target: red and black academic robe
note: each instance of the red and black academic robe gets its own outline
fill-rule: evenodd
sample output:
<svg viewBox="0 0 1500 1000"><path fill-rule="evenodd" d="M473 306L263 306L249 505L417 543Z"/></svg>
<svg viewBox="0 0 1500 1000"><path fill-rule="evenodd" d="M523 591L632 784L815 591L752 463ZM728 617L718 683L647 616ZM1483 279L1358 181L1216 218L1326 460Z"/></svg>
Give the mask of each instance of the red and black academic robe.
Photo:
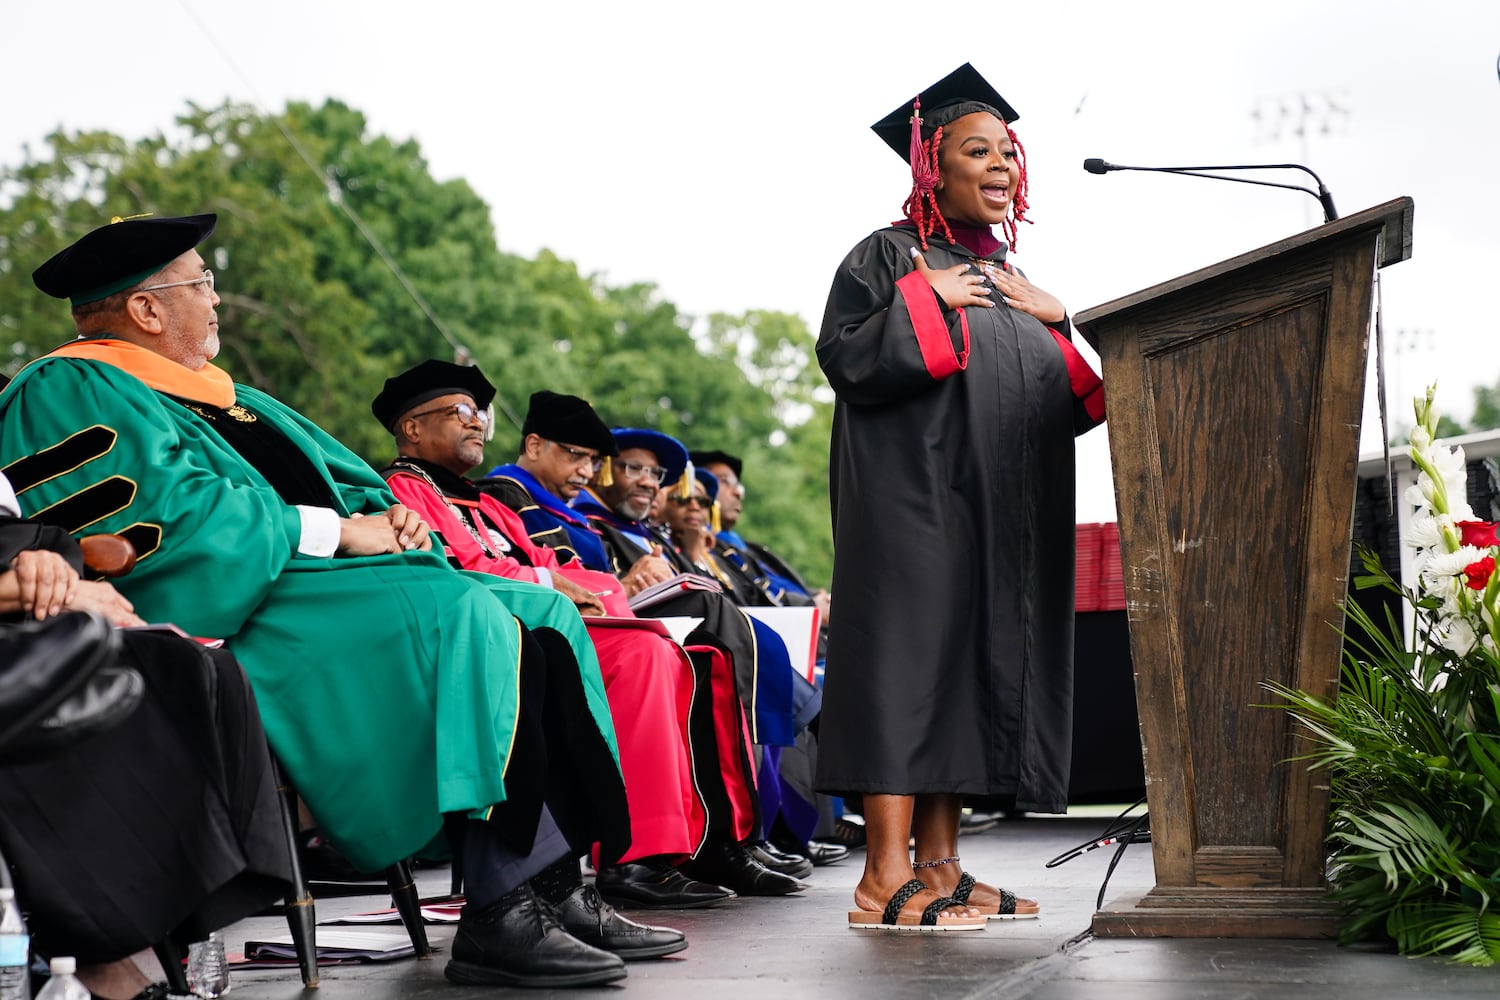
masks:
<svg viewBox="0 0 1500 1000"><path fill-rule="evenodd" d="M1074 435L1102 418L1102 392L1071 349L1066 319L1052 328L1008 305L948 309L913 266L914 230L895 226L870 235L849 253L834 278L817 347L820 364L837 396L831 444L830 484L838 609L829 629L817 786L832 793L946 793L1013 798L1018 809L1058 813L1066 808L1070 759L1073 669ZM962 247L934 238L924 258L933 271L979 259ZM1003 247L988 259L1003 261Z"/></svg>
<svg viewBox="0 0 1500 1000"><path fill-rule="evenodd" d="M754 774L743 736L743 721L729 665L690 660L678 644L647 627L633 628L617 621L608 626L583 618L597 655L615 727L630 814L631 846L620 861L660 855L691 855L711 832L743 839L755 825ZM531 542L520 516L460 477L434 464L404 458L381 472L396 497L442 535L445 551L461 568L542 584L548 574L561 574L601 597L612 617L633 618L619 581L609 574L588 570L576 564L561 565L554 550ZM719 716L727 717L727 725L714 725Z"/></svg>

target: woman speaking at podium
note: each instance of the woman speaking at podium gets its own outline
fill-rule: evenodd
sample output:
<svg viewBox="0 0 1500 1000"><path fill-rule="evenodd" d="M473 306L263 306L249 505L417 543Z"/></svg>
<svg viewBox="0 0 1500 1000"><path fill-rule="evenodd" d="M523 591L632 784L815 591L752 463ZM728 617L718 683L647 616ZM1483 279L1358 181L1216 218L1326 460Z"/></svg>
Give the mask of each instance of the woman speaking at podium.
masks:
<svg viewBox="0 0 1500 1000"><path fill-rule="evenodd" d="M1035 918L1039 905L967 874L957 856L957 834L964 797L999 799L1018 811L1064 812L1070 761L1073 659L1074 483L1073 437L1104 419L1100 382L1072 347L1065 307L1006 262L1028 210L1025 154L1010 127L1018 113L967 63L872 127L912 167L913 184L900 221L865 238L847 255L834 277L817 348L820 364L837 396L831 446L831 498L840 613L830 624L817 782L821 791L863 799L868 855L848 923L873 930L981 930L989 919Z"/></svg>

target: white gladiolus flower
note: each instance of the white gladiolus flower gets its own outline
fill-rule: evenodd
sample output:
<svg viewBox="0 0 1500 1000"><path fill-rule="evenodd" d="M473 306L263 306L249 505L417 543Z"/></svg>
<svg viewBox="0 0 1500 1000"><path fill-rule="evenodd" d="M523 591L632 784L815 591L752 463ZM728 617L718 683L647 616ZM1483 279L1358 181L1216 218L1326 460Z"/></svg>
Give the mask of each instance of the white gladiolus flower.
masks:
<svg viewBox="0 0 1500 1000"><path fill-rule="evenodd" d="M1459 447L1443 448L1433 448L1430 456L1433 466L1442 478L1444 491L1447 501L1445 512L1449 514L1456 520L1466 520L1471 518L1472 514L1466 501L1467 491L1467 471L1463 449Z"/></svg>
<svg viewBox="0 0 1500 1000"><path fill-rule="evenodd" d="M1418 475L1417 482L1406 489L1403 494L1403 500L1409 505L1417 509L1419 513L1430 513L1433 508L1433 492L1431 479L1424 473Z"/></svg>
<svg viewBox="0 0 1500 1000"><path fill-rule="evenodd" d="M1429 456L1432 465L1446 478L1456 472L1462 476L1465 471L1466 460L1462 447L1458 446L1450 447L1436 447L1431 450Z"/></svg>
<svg viewBox="0 0 1500 1000"><path fill-rule="evenodd" d="M1460 656L1468 655L1478 645L1479 637L1472 625L1463 617L1454 617L1446 621L1439 637L1441 644L1450 651Z"/></svg>
<svg viewBox="0 0 1500 1000"><path fill-rule="evenodd" d="M1419 425L1413 428L1409 436L1409 441L1411 446L1414 451L1424 451L1431 445L1432 439L1431 435L1427 432L1426 428Z"/></svg>

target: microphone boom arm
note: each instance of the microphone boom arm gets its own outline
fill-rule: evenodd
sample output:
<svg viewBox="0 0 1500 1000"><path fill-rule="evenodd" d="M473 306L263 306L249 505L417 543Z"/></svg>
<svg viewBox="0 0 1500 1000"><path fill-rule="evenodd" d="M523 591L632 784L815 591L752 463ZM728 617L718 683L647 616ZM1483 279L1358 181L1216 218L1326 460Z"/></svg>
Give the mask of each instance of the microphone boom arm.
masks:
<svg viewBox="0 0 1500 1000"><path fill-rule="evenodd" d="M1302 191L1316 198L1323 207L1326 222L1335 221L1338 217L1331 194L1316 173L1304 165L1291 163L1271 164L1168 167L1142 167L1118 165L1094 160L1085 161L1085 168L1094 174L1122 170L1169 173ZM1317 191L1301 186L1205 172L1207 171L1264 170L1267 169L1298 169L1310 175L1318 186Z"/></svg>

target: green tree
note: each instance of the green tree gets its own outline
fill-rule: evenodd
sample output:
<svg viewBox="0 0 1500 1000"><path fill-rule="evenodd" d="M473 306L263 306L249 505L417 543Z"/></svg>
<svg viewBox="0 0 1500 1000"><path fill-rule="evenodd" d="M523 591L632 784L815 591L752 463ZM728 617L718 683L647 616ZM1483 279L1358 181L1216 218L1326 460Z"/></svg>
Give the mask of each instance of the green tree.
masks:
<svg viewBox="0 0 1500 1000"><path fill-rule="evenodd" d="M1474 408L1471 421L1473 431L1500 429L1500 379L1496 379L1495 385L1474 387Z"/></svg>
<svg viewBox="0 0 1500 1000"><path fill-rule="evenodd" d="M613 423L656 427L695 447L720 447L746 455L752 494L746 524L752 536L773 545L819 584L827 584L830 562L826 489L826 449L831 407L811 356L813 340L800 318L772 312L713 317L697 325L648 284L612 287L548 252L529 259L499 251L489 208L462 179L437 181L415 142L371 134L363 114L335 100L316 106L293 102L279 115L263 115L244 105L189 106L173 131L133 142L102 132L56 132L18 165L0 170L0 322L8 372L72 336L65 305L43 297L30 285L30 272L62 245L116 215L219 213L219 229L202 250L218 279L223 350L219 361L239 380L270 392L300 410L377 466L390 459L391 440L367 409L384 378L427 357L475 359L499 388L500 428L488 458L497 464L514 456L517 420L533 391L544 388L585 396Z"/></svg>

